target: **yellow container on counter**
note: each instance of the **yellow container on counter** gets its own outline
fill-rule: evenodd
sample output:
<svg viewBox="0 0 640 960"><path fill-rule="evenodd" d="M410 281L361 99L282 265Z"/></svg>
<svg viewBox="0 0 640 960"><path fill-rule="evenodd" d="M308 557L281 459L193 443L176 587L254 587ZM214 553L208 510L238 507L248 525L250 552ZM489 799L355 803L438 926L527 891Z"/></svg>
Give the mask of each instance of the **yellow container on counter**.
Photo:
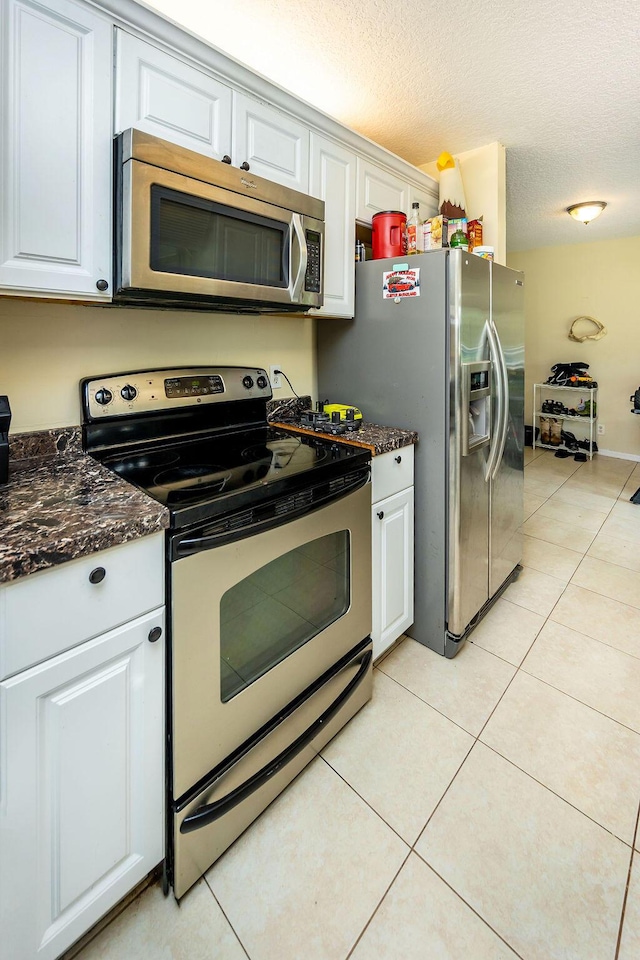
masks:
<svg viewBox="0 0 640 960"><path fill-rule="evenodd" d="M332 413L339 412L341 421L347 419L347 410L354 410L354 419L357 420L362 419L362 414L359 408L352 405L333 403L331 404L324 404L323 411L331 417Z"/></svg>

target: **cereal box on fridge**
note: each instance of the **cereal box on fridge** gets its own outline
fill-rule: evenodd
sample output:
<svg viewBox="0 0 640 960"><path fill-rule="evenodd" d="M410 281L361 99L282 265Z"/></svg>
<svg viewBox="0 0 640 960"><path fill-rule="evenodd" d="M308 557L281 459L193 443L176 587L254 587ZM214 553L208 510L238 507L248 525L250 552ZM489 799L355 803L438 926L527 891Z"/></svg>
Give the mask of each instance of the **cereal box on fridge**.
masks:
<svg viewBox="0 0 640 960"><path fill-rule="evenodd" d="M425 247L425 252L429 250L438 249L444 247L448 247L448 218L444 216L440 215L431 218L426 222L424 235Z"/></svg>

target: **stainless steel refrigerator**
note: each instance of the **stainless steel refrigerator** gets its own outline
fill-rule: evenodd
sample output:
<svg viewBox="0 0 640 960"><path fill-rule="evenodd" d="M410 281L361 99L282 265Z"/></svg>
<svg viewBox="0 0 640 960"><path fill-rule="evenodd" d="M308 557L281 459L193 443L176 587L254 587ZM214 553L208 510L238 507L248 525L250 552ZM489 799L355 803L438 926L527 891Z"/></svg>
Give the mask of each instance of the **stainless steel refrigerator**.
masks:
<svg viewBox="0 0 640 960"><path fill-rule="evenodd" d="M476 624L519 571L523 501L524 385L523 274L460 250L442 250L409 257L370 261L356 265L356 313L354 321L318 319L318 397L359 406L366 421L418 431L415 464L415 621L407 634L441 654L452 658Z"/></svg>

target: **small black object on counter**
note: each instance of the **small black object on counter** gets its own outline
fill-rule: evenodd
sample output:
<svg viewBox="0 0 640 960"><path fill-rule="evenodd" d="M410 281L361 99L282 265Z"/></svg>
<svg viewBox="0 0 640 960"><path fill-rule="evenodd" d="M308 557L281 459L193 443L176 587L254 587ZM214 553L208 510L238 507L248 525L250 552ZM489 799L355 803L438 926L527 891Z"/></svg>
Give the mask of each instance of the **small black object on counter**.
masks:
<svg viewBox="0 0 640 960"><path fill-rule="evenodd" d="M338 410L329 414L323 411L324 403L318 402L318 410L308 409L301 412L300 419L300 425L318 432L335 435L339 435L359 430L361 425L361 418L356 419L354 408L348 408L343 418Z"/></svg>
<svg viewBox="0 0 640 960"><path fill-rule="evenodd" d="M8 398L7 396L0 396L0 484L6 484L8 480L9 442L9 432L11 420L11 411Z"/></svg>

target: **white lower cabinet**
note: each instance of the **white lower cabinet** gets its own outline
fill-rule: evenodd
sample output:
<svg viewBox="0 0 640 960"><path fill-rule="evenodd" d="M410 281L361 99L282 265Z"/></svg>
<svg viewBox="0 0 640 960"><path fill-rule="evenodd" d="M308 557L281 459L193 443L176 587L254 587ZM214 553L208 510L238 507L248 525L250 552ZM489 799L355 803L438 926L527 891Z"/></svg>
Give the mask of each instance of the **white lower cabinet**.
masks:
<svg viewBox="0 0 640 960"><path fill-rule="evenodd" d="M373 655L376 660L400 637L413 622L414 598L414 499L413 476L413 446L372 458L372 590L373 601L372 622ZM385 495L379 498L379 492Z"/></svg>
<svg viewBox="0 0 640 960"><path fill-rule="evenodd" d="M2 955L22 960L55 960L151 871L164 857L164 606L159 607L3 680L0 684L0 939ZM59 597L72 621L72 597ZM2 643L13 640L3 632Z"/></svg>

